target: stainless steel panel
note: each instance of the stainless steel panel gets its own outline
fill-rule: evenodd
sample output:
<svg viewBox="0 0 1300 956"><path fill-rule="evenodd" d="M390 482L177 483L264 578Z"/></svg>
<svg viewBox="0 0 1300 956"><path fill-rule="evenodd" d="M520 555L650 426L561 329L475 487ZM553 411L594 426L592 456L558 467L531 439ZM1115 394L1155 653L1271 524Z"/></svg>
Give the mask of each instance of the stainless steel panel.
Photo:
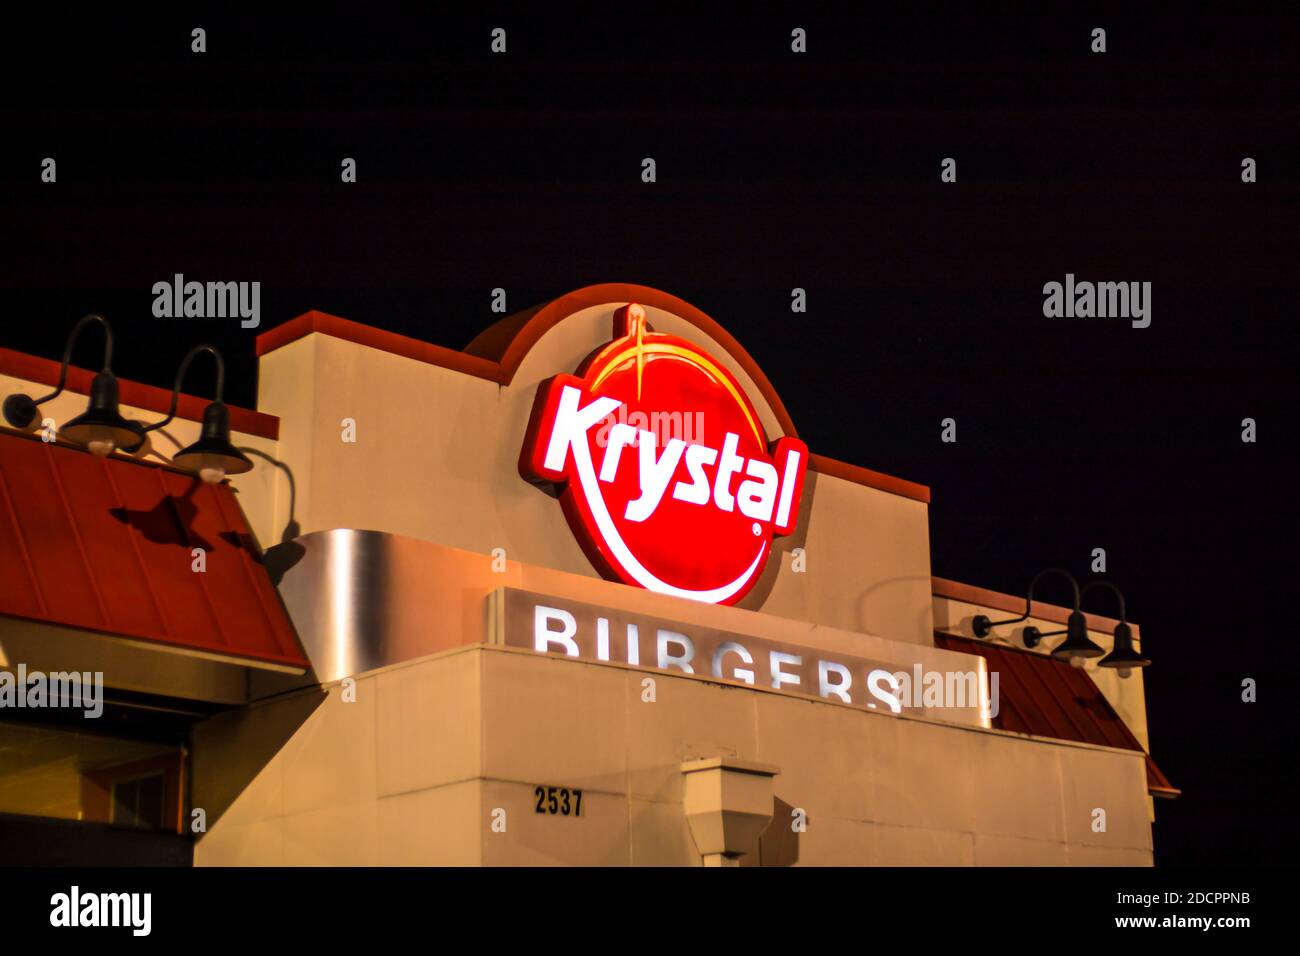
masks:
<svg viewBox="0 0 1300 956"><path fill-rule="evenodd" d="M393 596L388 592L396 538L384 533L344 529L311 533L267 551L267 562L279 576L279 589L319 681L325 683L371 670L399 661L393 625L402 615L393 613Z"/></svg>

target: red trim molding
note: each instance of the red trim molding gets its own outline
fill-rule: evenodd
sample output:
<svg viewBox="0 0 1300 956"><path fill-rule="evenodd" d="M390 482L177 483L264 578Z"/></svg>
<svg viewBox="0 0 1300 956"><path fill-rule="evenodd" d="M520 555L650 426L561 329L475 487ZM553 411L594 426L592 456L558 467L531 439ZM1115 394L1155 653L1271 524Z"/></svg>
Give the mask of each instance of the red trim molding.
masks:
<svg viewBox="0 0 1300 956"><path fill-rule="evenodd" d="M990 608L1016 615L1025 613L1025 597L1006 594L947 579L932 577L932 595ZM1032 616L1036 618L1062 624L1067 623L1071 609L1034 600ZM1103 633L1111 633L1119 622L1115 619L1085 612L1089 629ZM1140 628L1130 621L1134 640L1140 640Z"/></svg>
<svg viewBox="0 0 1300 956"><path fill-rule="evenodd" d="M465 353L313 310L259 335L256 340L256 354L260 357L316 332L432 365L446 368L504 385L509 384L509 379L502 380L500 366L495 362L476 357Z"/></svg>
<svg viewBox="0 0 1300 956"><path fill-rule="evenodd" d="M576 311L606 303L631 302L667 311L693 324L721 346L745 371L773 412L785 435L797 437L795 425L771 382L735 338L711 318L682 299L642 285L609 283L584 287L531 310L503 319L483 332L462 352L386 331L318 311L310 311L257 336L256 350L259 357L316 332L508 386L531 348L549 330ZM929 487L819 455L810 455L809 465L814 471L928 504L932 498Z"/></svg>
<svg viewBox="0 0 1300 956"><path fill-rule="evenodd" d="M61 363L56 361L0 347L0 373L53 388L57 385ZM120 400L122 404L165 415L170 407L171 390L119 378ZM247 409L229 406L231 429L237 432L277 441L279 433L279 417ZM210 400L182 393L178 400L176 417L199 423ZM65 390L88 396L95 372L69 365Z"/></svg>

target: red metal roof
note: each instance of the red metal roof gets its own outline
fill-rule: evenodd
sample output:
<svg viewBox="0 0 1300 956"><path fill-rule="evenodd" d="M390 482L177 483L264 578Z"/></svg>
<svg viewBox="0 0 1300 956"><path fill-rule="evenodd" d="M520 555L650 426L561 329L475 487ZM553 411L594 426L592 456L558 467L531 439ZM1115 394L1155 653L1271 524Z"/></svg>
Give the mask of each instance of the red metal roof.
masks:
<svg viewBox="0 0 1300 956"><path fill-rule="evenodd" d="M10 432L0 432L0 614L133 638L208 657L302 672L309 667L287 613L262 563L244 515L229 484L207 485L190 475L117 457L99 459L84 451ZM194 572L192 548L205 548L206 572Z"/></svg>
<svg viewBox="0 0 1300 956"><path fill-rule="evenodd" d="M992 722L997 729L1145 752L1144 748L1085 671L1047 655L935 631L936 647L984 656L990 673L999 672L999 712ZM1181 794L1162 773L1150 755L1145 754L1149 792L1154 796L1175 797Z"/></svg>

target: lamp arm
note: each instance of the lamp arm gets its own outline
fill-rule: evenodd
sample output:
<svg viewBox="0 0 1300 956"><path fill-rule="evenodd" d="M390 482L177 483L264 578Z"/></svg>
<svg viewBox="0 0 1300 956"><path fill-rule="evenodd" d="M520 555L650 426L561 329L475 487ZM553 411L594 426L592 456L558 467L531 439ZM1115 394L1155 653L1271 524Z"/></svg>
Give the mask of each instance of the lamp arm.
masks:
<svg viewBox="0 0 1300 956"><path fill-rule="evenodd" d="M175 418L181 386L191 363L198 355L206 353L212 355L215 361L217 370L215 397L215 402L221 402L224 390L224 362L220 352L214 347L208 344L202 344L191 349L181 361L175 378L169 410L165 418L144 427L143 432L155 430L168 424Z"/></svg>
<svg viewBox="0 0 1300 956"><path fill-rule="evenodd" d="M1026 605L1026 610L1021 616L1006 620L989 622L989 626L998 626L1019 623L1029 618L1032 607L1033 597L1036 587L1044 576L1054 573L1065 576L1071 584L1074 597L1074 609L1079 610L1081 598L1081 592L1076 579L1066 570L1053 567L1039 572L1032 580L1027 590Z"/></svg>
<svg viewBox="0 0 1300 956"><path fill-rule="evenodd" d="M103 327L106 339L102 371L110 371L113 348L113 337L111 328L103 316L91 313L85 316L77 322L70 333L65 346L58 382L54 391L47 395L31 401L33 406L38 406L55 398L64 390L72 352L80 333L90 324L97 323Z"/></svg>
<svg viewBox="0 0 1300 956"><path fill-rule="evenodd" d="M1118 601L1121 623L1127 623L1125 598L1118 588L1110 582L1102 579L1094 579L1084 586L1080 593L1080 599L1090 591L1096 588L1104 588L1108 589L1114 593Z"/></svg>

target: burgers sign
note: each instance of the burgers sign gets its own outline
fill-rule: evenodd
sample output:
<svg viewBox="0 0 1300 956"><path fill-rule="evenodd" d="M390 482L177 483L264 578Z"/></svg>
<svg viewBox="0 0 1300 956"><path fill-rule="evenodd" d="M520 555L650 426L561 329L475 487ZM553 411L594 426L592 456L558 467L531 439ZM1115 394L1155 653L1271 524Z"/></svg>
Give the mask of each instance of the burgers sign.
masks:
<svg viewBox="0 0 1300 956"><path fill-rule="evenodd" d="M698 346L682 338L647 329L644 309L633 303L615 312L614 339L587 359L575 375L557 375L539 387L520 460L520 471L527 480L555 487L570 526L594 566L609 578L662 593L709 603L732 604L740 600L760 577L776 537L794 530L808 455L805 444L785 436L770 444L744 391L729 371Z"/></svg>

